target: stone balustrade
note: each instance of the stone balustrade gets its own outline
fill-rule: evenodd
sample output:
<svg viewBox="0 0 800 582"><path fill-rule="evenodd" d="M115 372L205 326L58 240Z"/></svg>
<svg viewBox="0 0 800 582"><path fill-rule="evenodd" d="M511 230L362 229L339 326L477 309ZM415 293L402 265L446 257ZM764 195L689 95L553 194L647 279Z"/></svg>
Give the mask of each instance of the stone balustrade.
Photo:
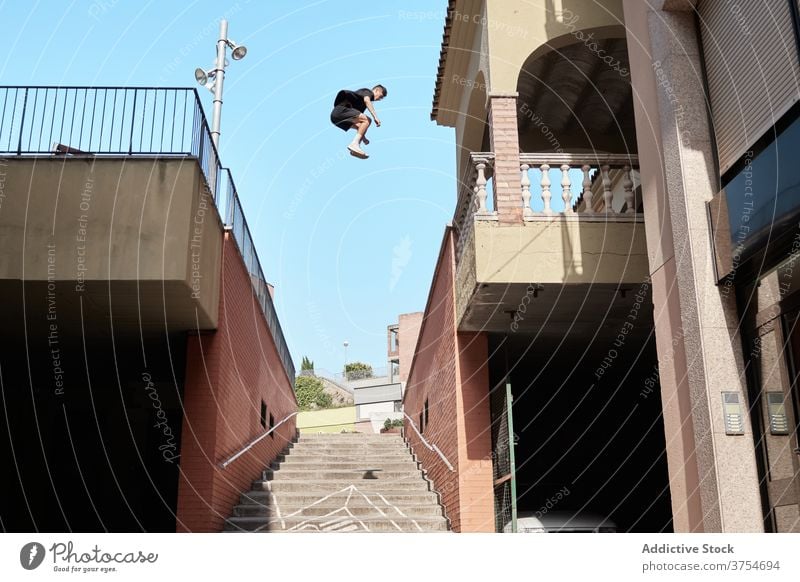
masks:
<svg viewBox="0 0 800 582"><path fill-rule="evenodd" d="M638 203L636 194L638 183L638 157L634 155L556 154L526 153L520 154L523 216L527 219L559 215L582 214L599 214L612 215L617 214L636 215ZM553 210L551 187L554 173L560 175L561 197L561 210ZM542 204L534 205L534 191ZM579 171L583 180L572 180ZM535 174L537 181L532 183L531 174ZM538 184L538 188L531 188ZM616 210L615 205L621 210Z"/></svg>
<svg viewBox="0 0 800 582"><path fill-rule="evenodd" d="M640 211L639 190L638 155L550 153L520 153L521 193L520 201L523 221L549 220L571 217L592 220L643 221L643 215ZM460 259L476 220L498 221L498 213L489 197L495 159L493 152L475 152L470 155L470 163L460 184L458 202L453 224L457 232L456 257ZM555 180L560 184L559 200L553 201L552 185Z"/></svg>

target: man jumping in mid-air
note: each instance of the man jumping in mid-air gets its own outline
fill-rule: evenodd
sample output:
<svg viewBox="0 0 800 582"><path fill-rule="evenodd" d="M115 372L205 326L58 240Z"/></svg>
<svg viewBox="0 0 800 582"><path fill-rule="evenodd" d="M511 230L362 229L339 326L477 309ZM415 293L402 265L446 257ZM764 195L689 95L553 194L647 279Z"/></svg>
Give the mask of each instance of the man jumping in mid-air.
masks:
<svg viewBox="0 0 800 582"><path fill-rule="evenodd" d="M332 123L341 129L347 131L352 128L357 130L357 134L353 140L347 147L351 154L362 159L368 158L368 154L361 149L360 144L368 145L369 141L366 137L366 133L371 123L370 118L364 114L365 109L369 109L376 126L380 127L381 123L374 109L372 103L380 100L387 96L387 90L383 85L377 84L372 90L363 88L356 91L344 90L339 91L335 98L334 107L330 117Z"/></svg>

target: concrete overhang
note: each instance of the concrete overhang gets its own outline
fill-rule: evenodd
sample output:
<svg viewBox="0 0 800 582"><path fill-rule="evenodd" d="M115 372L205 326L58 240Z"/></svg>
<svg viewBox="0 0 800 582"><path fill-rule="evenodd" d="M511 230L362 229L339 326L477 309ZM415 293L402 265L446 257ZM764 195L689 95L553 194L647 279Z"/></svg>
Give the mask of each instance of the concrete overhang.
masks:
<svg viewBox="0 0 800 582"><path fill-rule="evenodd" d="M555 336L566 333L580 333L583 325L595 330L598 317L613 328L627 317L631 297L641 290L649 299L648 263L643 222L631 217L580 216L552 217L516 225L500 225L495 222L477 220L466 242L456 270L456 310L459 331L520 331L542 333Z"/></svg>
<svg viewBox="0 0 800 582"><path fill-rule="evenodd" d="M24 306L25 318L46 321L51 311L63 333L74 331L88 335L100 330L134 328L143 331L158 329L168 331L217 328L223 227L197 160L190 157L52 157L11 157L2 160L6 178L0 216L0 299Z"/></svg>

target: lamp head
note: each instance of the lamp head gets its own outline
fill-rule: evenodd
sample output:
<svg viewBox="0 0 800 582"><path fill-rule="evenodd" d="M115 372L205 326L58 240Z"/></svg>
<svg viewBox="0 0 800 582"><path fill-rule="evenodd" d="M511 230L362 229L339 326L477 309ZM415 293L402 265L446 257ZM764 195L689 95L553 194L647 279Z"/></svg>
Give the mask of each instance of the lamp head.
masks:
<svg viewBox="0 0 800 582"><path fill-rule="evenodd" d="M246 56L247 52L247 48L243 45L238 45L234 42L228 39L227 43L228 47L232 49L232 56L234 60L241 60Z"/></svg>
<svg viewBox="0 0 800 582"><path fill-rule="evenodd" d="M215 80L217 73L216 69L211 69L207 71L201 68L197 68L195 71L195 78L198 83L213 93L215 85Z"/></svg>
<svg viewBox="0 0 800 582"><path fill-rule="evenodd" d="M240 60L246 56L247 50L245 46L238 46L233 49L232 56L234 60Z"/></svg>

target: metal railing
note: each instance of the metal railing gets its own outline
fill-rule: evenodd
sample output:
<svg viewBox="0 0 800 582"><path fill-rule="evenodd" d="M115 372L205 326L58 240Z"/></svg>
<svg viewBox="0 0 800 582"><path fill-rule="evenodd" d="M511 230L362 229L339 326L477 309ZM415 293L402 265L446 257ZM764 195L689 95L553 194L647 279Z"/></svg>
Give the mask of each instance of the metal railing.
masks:
<svg viewBox="0 0 800 582"><path fill-rule="evenodd" d="M274 341L277 351L290 382L295 380L295 368L274 305L260 262L247 221L244 214L232 176L228 168L224 168L227 178L227 195L228 205L227 209L226 226L233 234L243 260L250 276L251 283Z"/></svg>
<svg viewBox="0 0 800 582"><path fill-rule="evenodd" d="M214 147L197 90L185 88L121 87L76 87L0 86L0 153L18 155L110 155L189 156L197 158L217 202L216 174L219 169L219 158Z"/></svg>
<svg viewBox="0 0 800 582"><path fill-rule="evenodd" d="M222 167L197 90L191 88L0 86L0 155L130 156L189 157L197 160L222 221L232 233L248 271L255 292L289 380L294 381L295 371L291 358L230 171Z"/></svg>
<svg viewBox="0 0 800 582"><path fill-rule="evenodd" d="M290 419L298 414L298 412L293 412L263 434L253 440L240 450L220 464L219 467L224 470L229 465L248 451L259 442L268 436L279 427Z"/></svg>
<svg viewBox="0 0 800 582"><path fill-rule="evenodd" d="M317 369L301 371L300 375L314 375L323 377L352 392L352 387L348 386L352 382L357 382L363 380L380 380L396 378L399 376L399 366L396 364L392 370L387 366L377 366L373 367L369 370L358 369L347 372L334 372L324 369Z"/></svg>
<svg viewBox="0 0 800 582"><path fill-rule="evenodd" d="M456 471L452 465L445 456L436 445L428 442L422 435L416 426L413 420L407 413L403 412L403 414L410 424L424 445L430 450L436 452L451 472Z"/></svg>

